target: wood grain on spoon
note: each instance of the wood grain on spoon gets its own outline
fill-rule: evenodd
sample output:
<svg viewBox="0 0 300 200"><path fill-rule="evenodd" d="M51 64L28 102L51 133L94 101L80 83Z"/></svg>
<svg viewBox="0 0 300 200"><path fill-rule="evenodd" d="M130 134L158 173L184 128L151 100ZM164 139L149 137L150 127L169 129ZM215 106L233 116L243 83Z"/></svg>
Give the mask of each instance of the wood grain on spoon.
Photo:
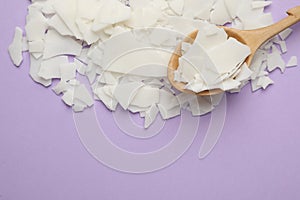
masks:
<svg viewBox="0 0 300 200"><path fill-rule="evenodd" d="M272 25L262 28L251 30L240 30L226 27L222 27L226 32L228 36L236 39L240 42L246 45L251 49L251 53L245 62L250 65L256 52L260 46L273 37L287 28L295 24L300 21L300 6L291 9L287 11L288 16L280 21ZM196 94L202 96L208 96L217 94L225 92L219 89L207 91L199 92L201 93L196 93L190 90L184 89L186 85L185 83L174 81L174 71L176 71L179 65L179 58L182 56L181 51L181 43L176 48L174 53L173 53L168 66L168 78L171 84L178 90L185 93ZM190 34L185 38L183 42L187 42L192 44L197 36L198 32L197 30Z"/></svg>

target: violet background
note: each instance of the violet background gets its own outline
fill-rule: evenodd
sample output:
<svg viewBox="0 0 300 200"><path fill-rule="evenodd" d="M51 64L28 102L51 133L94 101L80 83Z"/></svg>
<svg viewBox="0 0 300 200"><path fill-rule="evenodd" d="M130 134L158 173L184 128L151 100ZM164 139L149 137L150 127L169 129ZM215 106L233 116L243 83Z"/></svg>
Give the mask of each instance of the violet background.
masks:
<svg viewBox="0 0 300 200"><path fill-rule="evenodd" d="M209 122L209 115L202 118L202 129L191 147L182 158L169 167L154 173L138 175L128 174L115 171L102 165L89 154L79 140L74 123L71 109L67 108L52 91L34 83L28 75L29 67L29 60L26 54L23 65L19 68L15 68L11 62L7 52L7 48L12 39L15 26L24 27L26 11L29 1L11 0L1 0L0 26L0 58L1 62L0 71L0 103L1 107L0 114L0 200L33 200L42 199L61 200L70 199L74 200L89 199L114 200L129 199L133 200L144 199L164 199L247 200L259 199L270 200L300 200L300 89L299 85L300 67L287 69L284 75L277 70L270 76L276 83L266 90L252 93L248 85L240 94L228 95L227 117L222 135L219 142L210 155L205 160L199 160L197 156L206 129ZM299 5L299 0L273 0L273 4L267 9L273 13L275 21L285 16L285 11L289 8ZM284 57L287 61L293 55L300 57L300 24L293 26L294 32L287 40L288 52ZM112 136L118 144L132 146L131 138ZM166 133L166 137L151 144L159 146L164 144L172 138ZM97 108L103 116L111 114L99 104ZM168 126L177 125L178 118L170 121ZM111 133L118 132L113 123L110 127ZM147 149L151 149L148 144Z"/></svg>

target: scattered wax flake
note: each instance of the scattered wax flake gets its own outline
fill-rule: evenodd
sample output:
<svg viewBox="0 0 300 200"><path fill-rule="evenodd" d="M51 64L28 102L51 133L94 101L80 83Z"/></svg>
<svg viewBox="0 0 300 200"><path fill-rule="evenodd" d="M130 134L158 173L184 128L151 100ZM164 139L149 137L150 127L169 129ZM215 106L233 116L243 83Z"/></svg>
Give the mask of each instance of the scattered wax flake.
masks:
<svg viewBox="0 0 300 200"><path fill-rule="evenodd" d="M75 63L68 63L66 64L61 64L59 65L60 69L60 72L61 80L67 81L75 78L76 76L76 71L77 67L76 67Z"/></svg>
<svg viewBox="0 0 300 200"><path fill-rule="evenodd" d="M251 76L253 73L246 64L243 64L241 68L241 72L236 76L235 80L239 81L248 80L250 77L251 79Z"/></svg>
<svg viewBox="0 0 300 200"><path fill-rule="evenodd" d="M62 36L54 30L50 30L46 33L45 42L45 46L44 50L43 59L47 59L55 56L62 55L73 55L77 56L80 55L82 47L80 43L72 38Z"/></svg>
<svg viewBox="0 0 300 200"><path fill-rule="evenodd" d="M292 56L288 62L286 66L287 67L294 67L298 65L298 60L296 56Z"/></svg>
<svg viewBox="0 0 300 200"><path fill-rule="evenodd" d="M172 92L165 89L160 89L159 92L159 101L158 103L162 106L168 110L173 109L173 108L178 106L180 105L177 98Z"/></svg>
<svg viewBox="0 0 300 200"><path fill-rule="evenodd" d="M44 41L42 40L36 40L34 41L28 42L28 46L30 54L31 53L42 53L44 49Z"/></svg>
<svg viewBox="0 0 300 200"><path fill-rule="evenodd" d="M74 86L79 86L80 85L80 81L76 80L77 79L73 79L68 81L69 85Z"/></svg>
<svg viewBox="0 0 300 200"><path fill-rule="evenodd" d="M205 97L197 96L197 97L192 99L192 102L191 100L189 101L190 107L191 110L193 115L196 116L203 115L208 113L212 111L214 107L210 102L205 99Z"/></svg>
<svg viewBox="0 0 300 200"><path fill-rule="evenodd" d="M116 99L124 109L127 109L134 97L138 91L144 84L140 82L133 82L129 83L119 84L116 88L114 94L114 96Z"/></svg>
<svg viewBox="0 0 300 200"><path fill-rule="evenodd" d="M74 59L74 63L76 67L77 72L82 75L85 75L86 71L86 67L85 64L84 64L78 60L76 59Z"/></svg>
<svg viewBox="0 0 300 200"><path fill-rule="evenodd" d="M243 26L245 30L248 30L262 28L273 24L273 18L271 14L269 13L265 13L267 14L260 15L255 18L248 18L248 19L243 21L244 26Z"/></svg>
<svg viewBox="0 0 300 200"><path fill-rule="evenodd" d="M13 41L9 46L8 50L11 58L15 66L16 65L18 67L20 66L23 60L23 54L22 56L23 46L23 32L21 28L17 27L16 27L14 36Z"/></svg>
<svg viewBox="0 0 300 200"><path fill-rule="evenodd" d="M88 51L91 49L88 48L83 48L80 54L81 55L75 56L76 59L86 64L88 63L88 58L87 54L88 56Z"/></svg>
<svg viewBox="0 0 300 200"><path fill-rule="evenodd" d="M252 92L254 92L260 89L261 88L263 88L256 83L258 83L258 79L255 79L251 81Z"/></svg>
<svg viewBox="0 0 300 200"><path fill-rule="evenodd" d="M35 59L31 54L30 56L30 71L29 73L31 77L34 81L43 85L46 87L50 86L52 82L52 80L50 79L45 79L38 75L39 72L41 67L42 60L41 58L39 59Z"/></svg>
<svg viewBox="0 0 300 200"><path fill-rule="evenodd" d="M163 105L159 104L158 105L159 111L161 115L164 120L172 118L177 116L180 115L181 111L180 106L177 106L171 109L166 109Z"/></svg>
<svg viewBox="0 0 300 200"><path fill-rule="evenodd" d="M287 51L287 46L285 41L277 41L279 42L275 42L280 45L280 48L282 53L286 53Z"/></svg>
<svg viewBox="0 0 300 200"><path fill-rule="evenodd" d="M82 34L81 34L75 21L76 17L77 9L77 1L71 0L55 0L53 4L53 7L58 15L64 22L72 33L76 38L77 39L82 39Z"/></svg>
<svg viewBox="0 0 300 200"><path fill-rule="evenodd" d="M169 0L168 2L169 6L177 15L181 15L183 14L184 4L184 0Z"/></svg>
<svg viewBox="0 0 300 200"><path fill-rule="evenodd" d="M54 15L51 19L48 20L48 24L50 28L51 27L57 31L57 32L63 36L71 36L74 34L71 31L66 25L63 21L58 15Z"/></svg>
<svg viewBox="0 0 300 200"><path fill-rule="evenodd" d="M127 110L128 110L133 113L144 112L145 112L150 108L148 107L142 107L131 105L130 105Z"/></svg>
<svg viewBox="0 0 300 200"><path fill-rule="evenodd" d="M214 10L211 12L210 21L215 24L220 25L226 24L226 23L231 21L231 18L229 14L225 5L225 4L224 0L217 0L214 6Z"/></svg>
<svg viewBox="0 0 300 200"><path fill-rule="evenodd" d="M53 7L53 0L48 0L47 2L46 0L41 10L43 14L47 15L51 15L55 14L55 11Z"/></svg>
<svg viewBox="0 0 300 200"><path fill-rule="evenodd" d="M81 102L81 101L75 99L73 103L73 104L72 108L74 112L81 112L88 107L87 106L86 104Z"/></svg>
<svg viewBox="0 0 300 200"><path fill-rule="evenodd" d="M154 122L159 112L159 110L155 104L153 104L150 108L150 109L145 112L145 122L144 127L147 128Z"/></svg>
<svg viewBox="0 0 300 200"><path fill-rule="evenodd" d="M138 90L136 94L133 98L130 104L131 105L137 106L140 107L148 107L159 102L159 90L158 88L154 88L150 86L144 86Z"/></svg>
<svg viewBox="0 0 300 200"><path fill-rule="evenodd" d="M75 99L79 100L85 104L90 107L94 104L94 101L89 92L86 88L84 84L80 84L80 85L75 87L74 94L74 99Z"/></svg>
<svg viewBox="0 0 300 200"><path fill-rule="evenodd" d="M126 54L126 56L123 56L114 61L107 69L108 71L126 74L129 74L142 76L144 75L150 77L166 77L167 73L167 69L163 66L167 66L167 65L169 61L170 53L165 51L161 51L156 49L144 49L146 50L138 51L133 51L131 52ZM126 63L126 67L124 67L124 63Z"/></svg>
<svg viewBox="0 0 300 200"><path fill-rule="evenodd" d="M154 26L162 15L161 10L155 6L151 5L153 6L147 6L142 8L140 7L133 9L131 16L125 23L128 26L132 28L142 28Z"/></svg>
<svg viewBox="0 0 300 200"><path fill-rule="evenodd" d="M104 91L104 87L107 87L105 86L102 88L96 88L98 89L94 90L94 94L104 103L107 108L113 111L115 110L118 104L118 101L117 101L113 98L105 93Z"/></svg>
<svg viewBox="0 0 300 200"><path fill-rule="evenodd" d="M97 13L98 13L97 17L96 17L92 27L92 30L96 32L103 29L112 24L114 24L125 21L130 19L131 13L131 9L120 2L116 0L111 0L109 1L103 2L100 8Z"/></svg>
<svg viewBox="0 0 300 200"><path fill-rule="evenodd" d="M153 86L159 88L163 87L164 85L161 81L157 79L155 79L148 81L143 81L146 83L151 86Z"/></svg>
<svg viewBox="0 0 300 200"><path fill-rule="evenodd" d="M285 70L286 65L279 52L275 51L270 54L268 54L267 59L267 63L268 69L270 72L273 71L277 68L278 68L282 71L280 72L284 72Z"/></svg>
<svg viewBox="0 0 300 200"><path fill-rule="evenodd" d="M257 82L257 85L263 88L264 89L265 89L269 86L275 83L268 77L264 76L263 76L259 78Z"/></svg>
<svg viewBox="0 0 300 200"><path fill-rule="evenodd" d="M65 63L68 63L68 57L66 56L58 56L60 57L55 57L47 60L43 60L41 63L40 69L38 73L38 76L42 77L40 78L48 79L57 78L61 78L60 68L60 64L61 65Z"/></svg>
<svg viewBox="0 0 300 200"><path fill-rule="evenodd" d="M41 14L43 13L38 13L40 14L34 15L34 16L29 14L27 17L27 22L25 27L27 40L30 41L40 40L44 39L46 30L47 30L48 27L46 18Z"/></svg>
<svg viewBox="0 0 300 200"><path fill-rule="evenodd" d="M251 4L253 9L262 8L263 8L272 4L272 1L262 1L258 0L260 1L253 1Z"/></svg>
<svg viewBox="0 0 300 200"><path fill-rule="evenodd" d="M56 86L52 88L52 89L55 93L56 94L58 95L64 92L67 92L70 88L71 90L71 87L68 83L64 81L60 81Z"/></svg>
<svg viewBox="0 0 300 200"><path fill-rule="evenodd" d="M64 93L62 97L63 102L67 105L69 106L73 106L74 98L74 88L73 88L71 89L70 89L65 92Z"/></svg>
<svg viewBox="0 0 300 200"><path fill-rule="evenodd" d="M85 73L85 74L87 77L90 83L92 84L95 80L97 76L97 73L96 73L98 66L92 63L89 63L86 68Z"/></svg>
<svg viewBox="0 0 300 200"><path fill-rule="evenodd" d="M280 33L279 34L279 35L282 40L286 40L290 35L293 31L291 28L288 28L286 29Z"/></svg>
<svg viewBox="0 0 300 200"><path fill-rule="evenodd" d="M26 37L23 37L22 40L22 51L24 52L29 51L29 45Z"/></svg>
<svg viewBox="0 0 300 200"><path fill-rule="evenodd" d="M200 0L196 1L192 0L185 0L184 4L184 8L183 13L184 18L195 19L193 18L203 17L200 19L207 20L208 20L210 16L210 12L212 9L214 2L214 0Z"/></svg>
<svg viewBox="0 0 300 200"><path fill-rule="evenodd" d="M239 10L240 2L240 0L224 0L225 5L228 11L228 12L232 19L236 18L238 10Z"/></svg>
<svg viewBox="0 0 300 200"><path fill-rule="evenodd" d="M218 88L222 89L223 91L227 91L231 90L236 89L241 85L241 82L233 79L226 79L226 80L222 82Z"/></svg>

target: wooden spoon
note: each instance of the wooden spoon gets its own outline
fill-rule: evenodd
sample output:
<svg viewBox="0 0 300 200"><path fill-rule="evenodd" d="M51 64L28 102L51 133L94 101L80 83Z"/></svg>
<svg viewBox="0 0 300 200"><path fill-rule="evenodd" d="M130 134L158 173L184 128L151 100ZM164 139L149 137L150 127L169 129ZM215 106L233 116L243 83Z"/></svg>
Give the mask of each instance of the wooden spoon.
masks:
<svg viewBox="0 0 300 200"><path fill-rule="evenodd" d="M251 52L249 56L245 61L249 67L257 49L268 40L284 30L300 21L300 6L296 7L291 9L287 11L288 16L280 21L272 25L262 28L251 30L240 30L226 27L222 26L222 27L226 32L228 36L236 39L240 42L246 45L250 48ZM174 81L174 71L176 71L179 65L179 59L182 55L181 50L181 42L176 48L170 60L168 67L168 78L171 84L178 90L185 93L196 94L202 96L206 96L218 94L225 91L218 89L196 93L190 90L184 89L186 85L185 83ZM187 36L183 41L186 42L193 43L198 33L198 29Z"/></svg>

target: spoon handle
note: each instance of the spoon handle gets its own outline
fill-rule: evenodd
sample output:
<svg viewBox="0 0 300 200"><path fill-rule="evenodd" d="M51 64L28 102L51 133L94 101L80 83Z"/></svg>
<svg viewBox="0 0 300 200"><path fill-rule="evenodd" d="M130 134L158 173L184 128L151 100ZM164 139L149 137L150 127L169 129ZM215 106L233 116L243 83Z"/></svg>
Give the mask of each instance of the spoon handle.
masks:
<svg viewBox="0 0 300 200"><path fill-rule="evenodd" d="M253 38L254 39L255 39L257 44L261 45L266 41L284 30L289 27L295 24L300 21L300 6L297 6L287 11L288 16L287 17L272 25L266 27L253 30L250 31L257 37Z"/></svg>

